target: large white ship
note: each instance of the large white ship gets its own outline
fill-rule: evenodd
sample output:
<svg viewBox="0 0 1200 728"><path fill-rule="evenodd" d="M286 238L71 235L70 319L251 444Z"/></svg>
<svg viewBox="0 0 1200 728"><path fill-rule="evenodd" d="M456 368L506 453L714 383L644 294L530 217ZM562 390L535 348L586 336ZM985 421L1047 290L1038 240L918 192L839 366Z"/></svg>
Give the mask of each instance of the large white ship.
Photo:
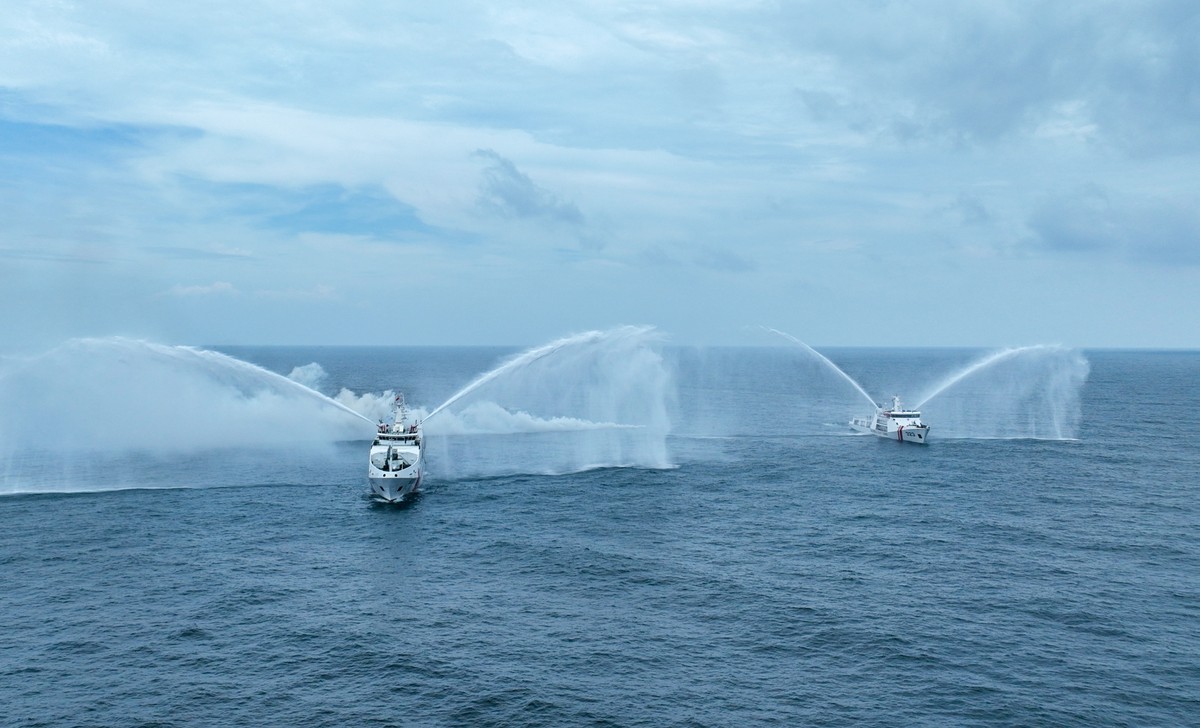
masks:
<svg viewBox="0 0 1200 728"><path fill-rule="evenodd" d="M926 444L930 427L921 421L921 415L919 411L902 408L899 397L893 397L891 409L879 407L872 418L854 418L849 423L850 427L857 431L870 433L880 437L919 444Z"/></svg>
<svg viewBox="0 0 1200 728"><path fill-rule="evenodd" d="M399 503L412 495L419 489L423 468L423 439L419 422L408 423L408 414L403 395L397 395L393 403L393 421L390 425L381 420L369 454L368 477L372 499L389 503Z"/></svg>

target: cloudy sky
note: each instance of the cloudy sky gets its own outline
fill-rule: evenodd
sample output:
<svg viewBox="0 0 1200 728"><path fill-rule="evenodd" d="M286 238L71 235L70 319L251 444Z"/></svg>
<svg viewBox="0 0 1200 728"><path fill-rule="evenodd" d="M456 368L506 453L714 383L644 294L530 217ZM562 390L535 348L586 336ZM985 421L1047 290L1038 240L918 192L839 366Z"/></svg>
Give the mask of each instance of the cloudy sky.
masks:
<svg viewBox="0 0 1200 728"><path fill-rule="evenodd" d="M1200 3L1181 1L1031 0L782 2L675 0L496 3L447 0L438 3L262 1L179 3L9 0L0 16L0 348L51 344L68 337L118 334L174 343L535 344L572 332L624 323L657 325L681 343L755 343L746 328L762 324L785 330L815 345L1010 345L1049 343L1096 347L1200 347Z"/></svg>

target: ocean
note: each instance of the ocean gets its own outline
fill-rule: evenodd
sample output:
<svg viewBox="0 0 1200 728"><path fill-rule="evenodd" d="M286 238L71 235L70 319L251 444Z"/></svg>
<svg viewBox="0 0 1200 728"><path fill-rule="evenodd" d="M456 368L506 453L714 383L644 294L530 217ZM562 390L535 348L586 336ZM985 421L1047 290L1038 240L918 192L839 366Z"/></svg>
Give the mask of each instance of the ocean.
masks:
<svg viewBox="0 0 1200 728"><path fill-rule="evenodd" d="M76 341L32 361L8 359L0 370L0 616L0 724L10 726L410 725L619 726L1200 725L1200 449L1184 425L1200 399L1200 352L910 349L823 349L829 365L799 346L695 349L673 346L644 330L627 330L530 350L474 347L214 347L220 354L120 340ZM365 458L372 426L397 390L425 422L429 451L423 494L403 507L368 501ZM870 413L874 401L901 394L933 427L927 447L853 435L845 419ZM308 396L297 381L331 398Z"/></svg>

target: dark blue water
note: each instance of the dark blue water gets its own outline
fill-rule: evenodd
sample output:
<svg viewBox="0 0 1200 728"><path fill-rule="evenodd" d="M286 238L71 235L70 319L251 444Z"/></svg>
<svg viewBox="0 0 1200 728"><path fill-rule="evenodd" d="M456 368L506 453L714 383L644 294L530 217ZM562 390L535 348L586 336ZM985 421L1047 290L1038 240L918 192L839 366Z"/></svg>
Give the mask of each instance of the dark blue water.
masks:
<svg viewBox="0 0 1200 728"><path fill-rule="evenodd" d="M0 725L206 725L1200 725L1200 451L1188 425L1200 400L1200 353L1092 352L1076 440L937 438L927 448L847 435L838 423L804 410L779 354L745 350L679 356L671 469L605 468L570 474L440 478L433 460L425 494L408 508L377 507L365 500L365 444L343 441L318 452L201 452L174 463L128 456L99 459L90 481L105 489L131 483L158 487L75 493L31 493L0 496ZM246 349L226 351L282 373L315 360L328 371L329 385L361 392L403 386L416 404L438 403L507 352L481 349ZM971 359L971 351L882 352L852 349L831 357L875 391L899 368L950 371Z"/></svg>

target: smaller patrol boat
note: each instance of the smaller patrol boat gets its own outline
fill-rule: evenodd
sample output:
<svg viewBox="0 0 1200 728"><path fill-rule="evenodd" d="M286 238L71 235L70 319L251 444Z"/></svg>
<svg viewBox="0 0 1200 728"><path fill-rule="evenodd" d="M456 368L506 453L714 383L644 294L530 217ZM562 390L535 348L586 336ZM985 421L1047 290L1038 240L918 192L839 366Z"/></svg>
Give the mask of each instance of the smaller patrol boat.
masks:
<svg viewBox="0 0 1200 728"><path fill-rule="evenodd" d="M408 412L403 395L398 393L392 405L393 421L390 425L380 420L377 433L369 453L368 477L372 500L389 503L398 503L412 496L419 489L423 471L423 440L420 422L408 423Z"/></svg>
<svg viewBox="0 0 1200 728"><path fill-rule="evenodd" d="M922 422L920 411L901 408L899 397L893 396L891 409L879 407L872 418L854 418L849 423L850 427L857 431L870 433L880 437L919 444L926 444L930 427Z"/></svg>

